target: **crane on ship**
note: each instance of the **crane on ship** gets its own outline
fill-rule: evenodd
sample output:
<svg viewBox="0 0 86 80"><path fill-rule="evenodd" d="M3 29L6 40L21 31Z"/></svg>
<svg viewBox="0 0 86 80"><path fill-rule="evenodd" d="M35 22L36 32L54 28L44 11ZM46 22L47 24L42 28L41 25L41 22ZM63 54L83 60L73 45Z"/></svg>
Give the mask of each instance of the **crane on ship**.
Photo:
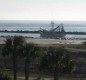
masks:
<svg viewBox="0 0 86 80"><path fill-rule="evenodd" d="M56 38L54 39L59 38L64 38L66 34L65 35L65 31L63 25L64 24L59 24L58 26L54 28L54 24L55 26L54 22L51 22L51 29L50 30L42 29L40 31L40 37L45 38Z"/></svg>

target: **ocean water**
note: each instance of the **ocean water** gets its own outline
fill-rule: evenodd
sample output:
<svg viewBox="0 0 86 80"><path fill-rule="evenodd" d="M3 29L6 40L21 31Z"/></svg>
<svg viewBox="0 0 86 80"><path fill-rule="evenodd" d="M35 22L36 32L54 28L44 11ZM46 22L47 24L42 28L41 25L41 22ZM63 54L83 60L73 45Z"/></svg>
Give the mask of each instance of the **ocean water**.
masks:
<svg viewBox="0 0 86 80"><path fill-rule="evenodd" d="M16 31L18 30L27 31L36 31L40 30L40 28L48 30L52 29L51 28L51 23L50 25L51 21L0 21L0 30ZM84 21L55 21L55 26L53 27L57 27L59 24L63 24L64 28L66 32L70 31L71 32L76 32L74 31L79 32L86 32L86 22ZM36 34L24 33L0 33L0 36L11 36L18 35L28 37L36 37L36 38L40 37L40 34ZM79 37L83 38L86 38L86 35L66 35L66 37L70 38L74 37L72 38L81 38Z"/></svg>
<svg viewBox="0 0 86 80"><path fill-rule="evenodd" d="M40 38L40 34L36 33L37 34L29 33L6 33L2 32L1 31L0 36L20 36L27 37L36 38Z"/></svg>
<svg viewBox="0 0 86 80"><path fill-rule="evenodd" d="M0 23L0 30L5 30L14 31L18 30L27 31L36 31L41 29L39 28L50 30L51 28L51 27L50 23L43 23L45 24L41 23L29 23L31 24L27 23L26 24L24 23ZM82 24L83 25L78 25L70 24L72 25L68 24L63 24L65 31L69 32L67 31L75 32L73 31L80 32L86 32L86 25ZM56 27L60 24L57 23L56 25L56 22L54 27Z"/></svg>

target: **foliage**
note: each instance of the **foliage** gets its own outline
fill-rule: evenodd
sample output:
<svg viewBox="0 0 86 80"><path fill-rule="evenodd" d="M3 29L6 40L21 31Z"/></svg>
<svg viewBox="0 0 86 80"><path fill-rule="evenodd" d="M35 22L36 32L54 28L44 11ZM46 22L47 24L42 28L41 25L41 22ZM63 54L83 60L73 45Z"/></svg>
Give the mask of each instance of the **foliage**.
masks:
<svg viewBox="0 0 86 80"><path fill-rule="evenodd" d="M0 72L0 80L11 80L9 76Z"/></svg>
<svg viewBox="0 0 86 80"><path fill-rule="evenodd" d="M2 55L5 56L10 56L12 59L13 65L14 79L15 80L17 80L17 59L19 55L20 51L20 49L23 45L24 44L24 40L23 37L19 36L13 36L15 37L11 37L7 38L3 49L2 50Z"/></svg>
<svg viewBox="0 0 86 80"><path fill-rule="evenodd" d="M17 53L20 51L20 47L24 44L24 40L23 37L19 36L15 36L13 37L8 37L5 42L4 48L2 50L2 55L6 56L11 55L12 57L13 53L14 51L16 55L16 51Z"/></svg>
<svg viewBox="0 0 86 80"><path fill-rule="evenodd" d="M23 48L23 55L22 53L23 57L27 58L25 57L28 57L33 59L40 54L38 54L39 52L39 50L38 52L39 48L36 44L30 43L26 43Z"/></svg>
<svg viewBox="0 0 86 80"><path fill-rule="evenodd" d="M41 70L43 70L54 73L54 80L59 80L55 77L57 76L58 78L58 74L61 73L70 73L72 71L73 67L73 62L70 58L67 52L64 48L60 47L61 48L50 47L46 49L46 53L44 50L45 55L43 56L40 64Z"/></svg>
<svg viewBox="0 0 86 80"><path fill-rule="evenodd" d="M38 52L39 48L36 44L31 43L27 43L22 47L23 49L21 50L23 50L22 54L20 55L24 57L25 61L25 80L28 80L30 70L30 66L31 60L36 58L38 56Z"/></svg>
<svg viewBox="0 0 86 80"><path fill-rule="evenodd" d="M86 45L86 41L82 43L84 44L82 45Z"/></svg>

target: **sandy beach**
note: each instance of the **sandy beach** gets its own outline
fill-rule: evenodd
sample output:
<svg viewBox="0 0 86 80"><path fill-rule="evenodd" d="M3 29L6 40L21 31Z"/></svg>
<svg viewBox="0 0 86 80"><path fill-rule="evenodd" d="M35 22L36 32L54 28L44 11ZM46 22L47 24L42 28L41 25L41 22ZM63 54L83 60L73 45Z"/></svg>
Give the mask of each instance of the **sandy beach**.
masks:
<svg viewBox="0 0 86 80"><path fill-rule="evenodd" d="M82 43L86 41L84 40L65 40L53 39L32 39L26 38L26 41L29 42L35 43L38 44L49 44L53 45L60 44L82 44Z"/></svg>
<svg viewBox="0 0 86 80"><path fill-rule="evenodd" d="M29 38L25 38L26 42L29 43L29 42L41 45L42 43L42 45L45 44L43 45L47 44L48 46L48 44L52 45L61 44L81 44L86 40L65 40L53 39L35 39ZM6 37L0 37L0 44L4 44L6 40Z"/></svg>

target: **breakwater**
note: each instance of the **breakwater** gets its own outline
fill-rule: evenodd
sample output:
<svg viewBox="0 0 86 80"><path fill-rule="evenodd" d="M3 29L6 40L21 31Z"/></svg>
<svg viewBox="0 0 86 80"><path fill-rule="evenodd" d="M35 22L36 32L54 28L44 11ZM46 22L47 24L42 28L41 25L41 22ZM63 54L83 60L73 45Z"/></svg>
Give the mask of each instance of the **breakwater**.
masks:
<svg viewBox="0 0 86 80"><path fill-rule="evenodd" d="M40 33L40 31L24 31L20 30L14 31L2 30L0 30L0 32L9 33L35 33L33 34L38 33ZM64 32L67 34L80 35L86 35L86 32ZM57 33L58 33L58 32L57 31Z"/></svg>

